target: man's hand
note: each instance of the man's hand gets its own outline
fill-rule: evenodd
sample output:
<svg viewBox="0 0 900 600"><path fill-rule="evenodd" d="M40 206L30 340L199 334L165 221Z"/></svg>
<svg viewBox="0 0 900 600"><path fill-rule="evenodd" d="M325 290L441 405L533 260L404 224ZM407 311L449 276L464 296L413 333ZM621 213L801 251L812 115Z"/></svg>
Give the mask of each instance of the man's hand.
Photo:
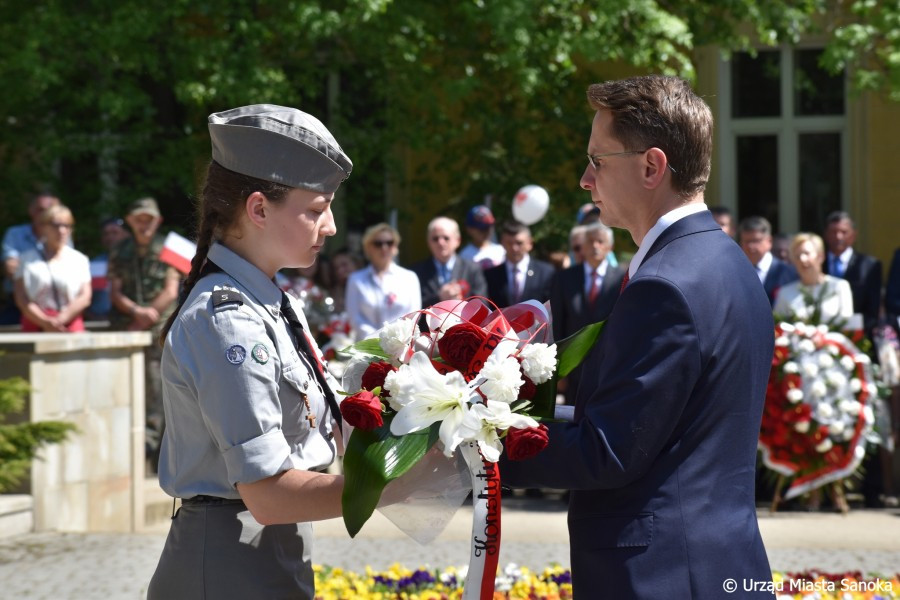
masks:
<svg viewBox="0 0 900 600"><path fill-rule="evenodd" d="M440 300L461 300L463 297L461 285L456 281L452 281L441 286L438 293Z"/></svg>
<svg viewBox="0 0 900 600"><path fill-rule="evenodd" d="M134 310L132 317L133 319L128 328L129 330L136 331L148 330L156 323L159 321L160 316L158 311L152 307L147 307L137 306Z"/></svg>

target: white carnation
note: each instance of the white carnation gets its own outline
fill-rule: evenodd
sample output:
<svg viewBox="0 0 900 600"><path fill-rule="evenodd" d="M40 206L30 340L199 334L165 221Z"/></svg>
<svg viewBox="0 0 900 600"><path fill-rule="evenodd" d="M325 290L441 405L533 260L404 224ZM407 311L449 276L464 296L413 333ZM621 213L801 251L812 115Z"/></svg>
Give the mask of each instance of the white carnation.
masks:
<svg viewBox="0 0 900 600"><path fill-rule="evenodd" d="M844 400L840 402L839 407L841 411L846 414L855 416L858 415L862 407L862 406L858 401L850 400Z"/></svg>
<svg viewBox="0 0 900 600"><path fill-rule="evenodd" d="M514 358L493 352L486 361L479 374L479 379L484 378L483 382L479 386L482 393L486 395L489 402L495 401L509 404L518 399L519 390L524 383L521 375L518 361Z"/></svg>
<svg viewBox="0 0 900 600"><path fill-rule="evenodd" d="M820 380L816 380L810 387L810 393L814 396L820 398L824 397L827 393L827 387L824 381Z"/></svg>
<svg viewBox="0 0 900 600"><path fill-rule="evenodd" d="M830 386L834 388L840 388L847 384L847 379L842 373L838 371L832 370L825 375L826 383Z"/></svg>
<svg viewBox="0 0 900 600"><path fill-rule="evenodd" d="M861 381L857 378L852 378L849 383L849 386L852 392L858 393L862 390L862 385Z"/></svg>
<svg viewBox="0 0 900 600"><path fill-rule="evenodd" d="M836 421L831 423L828 427L830 434L835 435L839 435L843 433L845 426L842 421Z"/></svg>
<svg viewBox="0 0 900 600"><path fill-rule="evenodd" d="M411 318L405 317L392 322L386 323L379 333L379 340L381 348L391 357L397 361L401 361L404 355L408 349L414 335L418 333L418 327L415 320Z"/></svg>
<svg viewBox="0 0 900 600"><path fill-rule="evenodd" d="M551 345L540 343L533 343L525 346L520 352L519 357L522 361L521 366L527 376L536 384L540 384L549 380L555 371L557 362L556 357L557 348L555 344Z"/></svg>
<svg viewBox="0 0 900 600"><path fill-rule="evenodd" d="M793 405L799 402L803 399L804 395L801 389L797 388L792 388L785 393L787 398Z"/></svg>
<svg viewBox="0 0 900 600"><path fill-rule="evenodd" d="M808 433L810 426L810 421L798 421L794 426L795 430L800 433Z"/></svg>
<svg viewBox="0 0 900 600"><path fill-rule="evenodd" d="M851 372L855 370L856 366L854 361L852 357L845 355L840 359L840 363L843 368L847 371Z"/></svg>
<svg viewBox="0 0 900 600"><path fill-rule="evenodd" d="M818 362L820 367L824 369L828 369L834 365L834 359L830 354L826 353L819 353L818 358Z"/></svg>
<svg viewBox="0 0 900 600"><path fill-rule="evenodd" d="M819 372L818 366L813 362L805 362L802 367L803 373L806 377L813 378L817 376Z"/></svg>
<svg viewBox="0 0 900 600"><path fill-rule="evenodd" d="M831 439L827 438L814 447L819 453L825 453L832 449L833 445Z"/></svg>
<svg viewBox="0 0 900 600"><path fill-rule="evenodd" d="M817 420L822 421L826 421L834 416L834 408L829 404L824 402L820 402L816 408L816 412L818 416Z"/></svg>
<svg viewBox="0 0 900 600"><path fill-rule="evenodd" d="M794 374L799 373L799 365L793 361L789 361L784 363L783 369L785 373L790 374Z"/></svg>
<svg viewBox="0 0 900 600"><path fill-rule="evenodd" d="M843 432L842 438L846 441L848 441L852 439L855 434L855 429L851 427L847 427Z"/></svg>
<svg viewBox="0 0 900 600"><path fill-rule="evenodd" d="M785 347L789 345L789 341L787 337L783 335L782 335L775 339L775 346L780 347Z"/></svg>
<svg viewBox="0 0 900 600"><path fill-rule="evenodd" d="M803 339L798 345L798 349L803 353L807 354L811 354L816 351L816 346L812 341L808 339Z"/></svg>

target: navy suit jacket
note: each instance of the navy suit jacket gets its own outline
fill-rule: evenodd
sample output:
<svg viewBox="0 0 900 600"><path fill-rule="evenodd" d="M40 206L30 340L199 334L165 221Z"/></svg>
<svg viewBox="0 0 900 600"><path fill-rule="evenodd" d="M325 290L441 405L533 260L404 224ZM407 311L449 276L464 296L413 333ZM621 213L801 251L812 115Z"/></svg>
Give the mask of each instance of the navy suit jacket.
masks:
<svg viewBox="0 0 900 600"><path fill-rule="evenodd" d="M770 581L771 573L759 531L754 501L754 486L758 434L774 345L772 311L754 269L739 248L718 226L707 211L683 218L664 230L615 304L598 342L588 356L576 404L575 423L550 423L550 445L531 460L513 461L501 457L500 473L504 483L517 487L571 488L568 516L574 598L695 599L723 598L722 583L725 579ZM738 597L772 597L771 593L741 592Z"/></svg>
<svg viewBox="0 0 900 600"><path fill-rule="evenodd" d="M584 267L581 263L557 272L551 287L551 308L554 339L559 341L573 334L586 325L607 319L618 297L626 270L618 267L608 267L598 295L594 303L588 303ZM580 364L567 378L567 387L565 395L567 404L574 404L582 370Z"/></svg>
<svg viewBox="0 0 900 600"><path fill-rule="evenodd" d="M770 302L770 306L774 306L775 298L778 290L785 284L790 283L799 279L796 269L790 264L777 258L773 257L773 260L764 280L763 285Z"/></svg>
<svg viewBox="0 0 900 600"><path fill-rule="evenodd" d="M429 258L413 265L411 269L419 277L422 300L422 307L426 308L440 301L438 294L441 286L440 279L433 258ZM455 263L451 273L451 280L463 280L469 283L470 287L469 296L486 296L487 290L482 268L478 265L457 255Z"/></svg>
<svg viewBox="0 0 900 600"><path fill-rule="evenodd" d="M882 272L881 261L871 256L854 251L843 275L850 285L853 297L854 312L863 314L865 332L871 336L872 331L878 321L881 302Z"/></svg>
<svg viewBox="0 0 900 600"><path fill-rule="evenodd" d="M537 260L532 257L529 261L523 288L519 301L534 300L543 303L550 299L551 284L555 271L554 267L545 261ZM487 284L488 296L500 309L513 304L509 291L510 285L508 278L506 263L505 262L484 271L484 276Z"/></svg>
<svg viewBox="0 0 900 600"><path fill-rule="evenodd" d="M897 322L900 317L900 247L895 252L891 262L888 280L886 285L884 302L886 311L891 318L891 323L900 333L900 323Z"/></svg>

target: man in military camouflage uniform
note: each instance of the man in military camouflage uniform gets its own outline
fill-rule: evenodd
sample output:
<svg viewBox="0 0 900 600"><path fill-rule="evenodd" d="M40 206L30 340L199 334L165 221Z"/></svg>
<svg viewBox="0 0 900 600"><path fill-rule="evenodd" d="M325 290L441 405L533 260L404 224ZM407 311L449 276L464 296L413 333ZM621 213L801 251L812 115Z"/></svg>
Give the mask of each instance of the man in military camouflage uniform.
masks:
<svg viewBox="0 0 900 600"><path fill-rule="evenodd" d="M112 329L131 331L150 331L154 337L150 346L145 348L146 450L150 465L155 472L164 425L164 413L162 403L160 368L161 349L156 338L174 308L180 280L180 272L160 260L165 238L158 231L162 219L156 200L145 197L132 203L126 220L134 235L124 240L111 251L109 262L110 296L114 309L110 315Z"/></svg>

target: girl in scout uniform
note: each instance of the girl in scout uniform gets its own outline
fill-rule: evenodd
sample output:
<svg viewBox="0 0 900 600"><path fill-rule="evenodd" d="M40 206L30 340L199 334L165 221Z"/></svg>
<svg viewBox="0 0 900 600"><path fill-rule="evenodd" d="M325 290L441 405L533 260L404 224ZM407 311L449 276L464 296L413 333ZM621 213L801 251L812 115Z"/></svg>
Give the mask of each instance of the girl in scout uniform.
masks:
<svg viewBox="0 0 900 600"><path fill-rule="evenodd" d="M150 600L186 598L314 598L311 521L340 516L343 477L320 472L333 462L336 452L332 421L341 422L330 380L323 368L303 315L272 281L278 269L306 267L314 262L327 237L336 232L330 204L339 185L351 172L352 164L328 130L314 117L295 109L271 105L253 105L209 116L212 158L200 200L197 249L178 309L163 329L163 395L167 424L159 465L159 483L170 496L182 499L148 592Z"/></svg>

